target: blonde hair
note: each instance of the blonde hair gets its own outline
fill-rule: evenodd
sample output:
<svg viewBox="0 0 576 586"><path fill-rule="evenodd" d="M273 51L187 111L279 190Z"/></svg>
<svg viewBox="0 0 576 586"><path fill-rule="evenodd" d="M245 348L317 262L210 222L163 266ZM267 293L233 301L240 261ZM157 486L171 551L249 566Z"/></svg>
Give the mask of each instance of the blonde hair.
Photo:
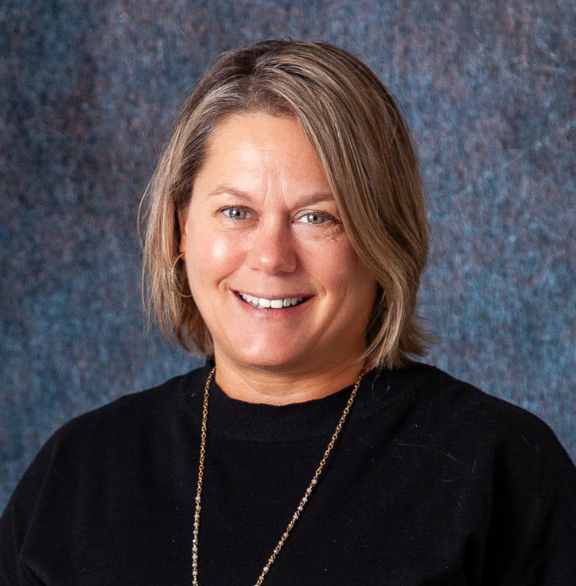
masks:
<svg viewBox="0 0 576 586"><path fill-rule="evenodd" d="M225 116L239 112L262 112L290 116L300 122L324 169L353 247L378 282L378 293L366 333L367 349L364 357L370 366L398 367L411 355L423 355L426 338L415 312L420 275L426 263L428 246L427 224L418 165L407 126L390 93L367 66L345 51L327 44L272 40L224 53L203 77L184 105L171 138L144 196L150 198L144 246L144 276L149 311L155 315L163 332L186 349L208 355L213 353L211 336L191 296L183 263L178 261L180 238L179 214L184 214L190 201L195 177L205 161L208 138Z"/></svg>

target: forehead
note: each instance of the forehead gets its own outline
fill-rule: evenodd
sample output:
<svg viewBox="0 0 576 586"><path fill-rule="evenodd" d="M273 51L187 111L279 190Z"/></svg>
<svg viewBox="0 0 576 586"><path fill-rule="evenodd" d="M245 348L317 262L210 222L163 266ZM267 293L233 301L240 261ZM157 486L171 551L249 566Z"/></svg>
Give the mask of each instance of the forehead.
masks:
<svg viewBox="0 0 576 586"><path fill-rule="evenodd" d="M297 120L287 116L275 116L260 112L228 115L216 127L208 140L205 161L196 178L195 184L217 181L233 185L237 182L263 181L271 186L274 182L287 183L296 188L300 185L330 191L327 176L313 148Z"/></svg>
<svg viewBox="0 0 576 586"><path fill-rule="evenodd" d="M207 143L207 156L222 156L222 150L233 152L239 150L245 150L250 147L275 151L289 150L296 146L301 147L298 150L294 149L295 154L304 150L303 154L316 156L310 143L296 118L286 115L273 115L265 112L255 111L249 111L230 114L221 119L209 136Z"/></svg>

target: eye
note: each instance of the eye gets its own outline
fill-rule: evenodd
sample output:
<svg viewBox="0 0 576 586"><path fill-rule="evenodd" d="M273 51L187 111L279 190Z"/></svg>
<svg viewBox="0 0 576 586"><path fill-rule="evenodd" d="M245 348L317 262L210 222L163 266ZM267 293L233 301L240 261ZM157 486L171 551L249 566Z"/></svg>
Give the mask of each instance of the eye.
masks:
<svg viewBox="0 0 576 586"><path fill-rule="evenodd" d="M249 210L241 207L228 207L221 210L225 215L234 220L243 220L248 218L250 214Z"/></svg>
<svg viewBox="0 0 576 586"><path fill-rule="evenodd" d="M330 221L336 223L336 219L331 215L325 212L315 211L308 211L301 215L296 221L315 225L319 225Z"/></svg>
<svg viewBox="0 0 576 586"><path fill-rule="evenodd" d="M322 214L316 213L308 213L310 214L306 214L305 218L308 223L315 224L320 224L326 221L326 216Z"/></svg>

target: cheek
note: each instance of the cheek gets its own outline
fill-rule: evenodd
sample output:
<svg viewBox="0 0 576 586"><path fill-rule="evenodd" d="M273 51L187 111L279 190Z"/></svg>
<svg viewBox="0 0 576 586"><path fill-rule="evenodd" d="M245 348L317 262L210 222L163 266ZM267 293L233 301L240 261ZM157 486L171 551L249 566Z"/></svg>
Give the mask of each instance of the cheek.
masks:
<svg viewBox="0 0 576 586"><path fill-rule="evenodd" d="M347 239L344 241L333 241L331 246L324 246L313 248L309 251L308 257L311 269L318 275L323 275L323 280L327 286L331 286L347 288L364 276L365 270L359 258Z"/></svg>
<svg viewBox="0 0 576 586"><path fill-rule="evenodd" d="M200 229L191 231L186 246L186 256L190 264L190 273L197 286L202 279L224 277L238 263L239 251L239 246L235 245L224 235L217 235L213 231Z"/></svg>
<svg viewBox="0 0 576 586"><path fill-rule="evenodd" d="M367 268L361 261L357 254L349 243L334 252L324 268L327 287L338 293L342 307L355 308L350 311L359 311L360 307L367 317L374 303L377 288L375 279Z"/></svg>
<svg viewBox="0 0 576 586"><path fill-rule="evenodd" d="M203 246L204 247L203 254L203 258L208 258L213 263L219 265L223 265L230 262L231 257L234 250L227 239L223 237L217 237L206 235Z"/></svg>

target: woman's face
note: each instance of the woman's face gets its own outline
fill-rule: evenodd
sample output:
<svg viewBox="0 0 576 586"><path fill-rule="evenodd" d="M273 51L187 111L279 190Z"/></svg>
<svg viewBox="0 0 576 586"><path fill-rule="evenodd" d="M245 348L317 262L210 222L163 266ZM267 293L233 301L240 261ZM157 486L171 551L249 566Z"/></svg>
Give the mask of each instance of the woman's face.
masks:
<svg viewBox="0 0 576 586"><path fill-rule="evenodd" d="M185 254L187 273L194 300L213 338L216 364L223 362L236 366L296 373L323 371L353 360L365 349L365 332L375 297L376 283L351 246L325 174L309 142L297 122L290 118L260 113L227 116L217 127L209 141L206 161L195 179L190 205L182 221L183 234L181 249Z"/></svg>

